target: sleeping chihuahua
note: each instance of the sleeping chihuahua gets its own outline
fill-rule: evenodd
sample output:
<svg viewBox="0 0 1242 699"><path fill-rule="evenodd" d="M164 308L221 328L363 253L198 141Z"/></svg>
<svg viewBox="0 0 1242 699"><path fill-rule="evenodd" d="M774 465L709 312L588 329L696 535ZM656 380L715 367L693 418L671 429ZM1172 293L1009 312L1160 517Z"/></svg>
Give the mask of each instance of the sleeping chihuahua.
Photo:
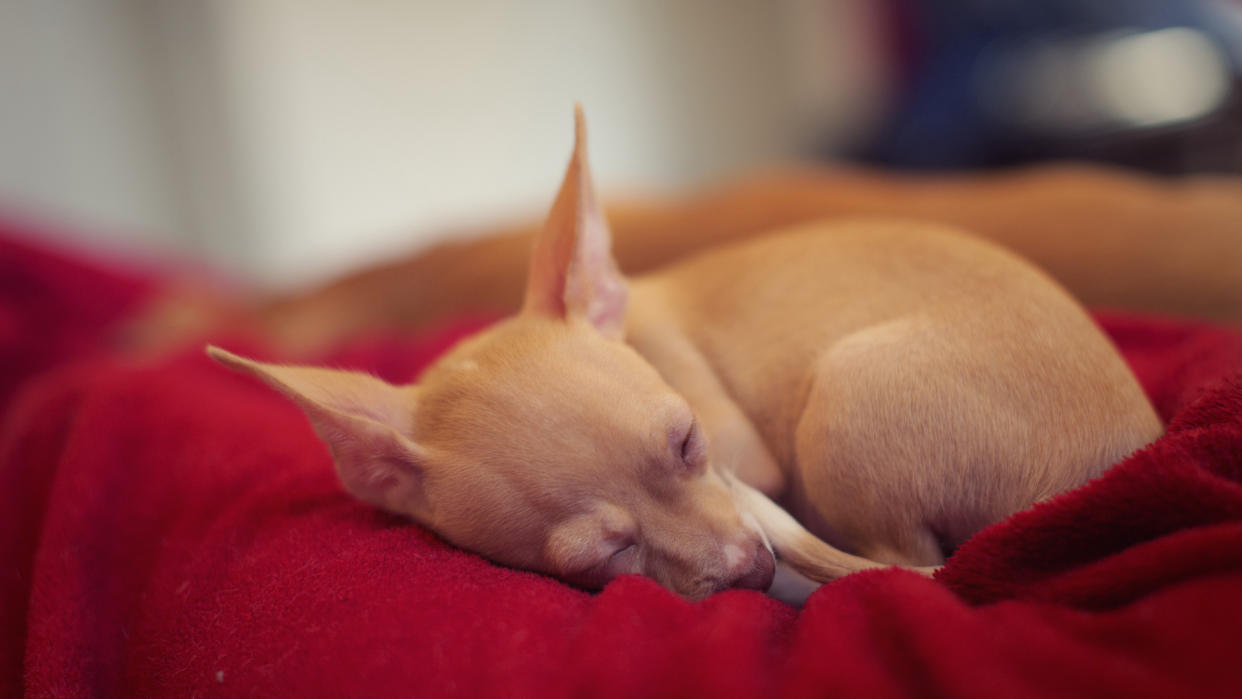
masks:
<svg viewBox="0 0 1242 699"><path fill-rule="evenodd" d="M1005 251L959 232L911 221L855 220L815 224L716 250L647 277L625 280L610 255L610 236L591 185L581 110L577 111L575 152L532 255L522 312L459 345L429 368L417 384L398 386L355 372L264 364L209 347L216 361L258 377L299 404L331 450L342 481L351 494L386 510L410 517L455 544L506 565L537 571L595 590L621 574L644 574L692 600L732 587L769 589L776 559L816 583L887 564L933 570L952 549L986 525L1081 484L1161 434L1161 423L1121 357L1074 300L1042 273Z"/></svg>

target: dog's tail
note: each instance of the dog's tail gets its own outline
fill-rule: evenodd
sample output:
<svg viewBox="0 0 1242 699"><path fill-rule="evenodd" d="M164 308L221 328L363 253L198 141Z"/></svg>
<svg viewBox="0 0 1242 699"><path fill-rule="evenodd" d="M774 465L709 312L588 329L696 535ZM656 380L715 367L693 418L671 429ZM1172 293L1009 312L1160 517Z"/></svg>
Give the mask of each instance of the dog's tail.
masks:
<svg viewBox="0 0 1242 699"><path fill-rule="evenodd" d="M786 511L759 491L730 476L735 492L741 506L755 517L768 541L778 558L802 575L816 582L827 582L855 572L888 566L865 558L846 553L829 545L806 529ZM933 572L933 568L913 568L912 570L926 574Z"/></svg>

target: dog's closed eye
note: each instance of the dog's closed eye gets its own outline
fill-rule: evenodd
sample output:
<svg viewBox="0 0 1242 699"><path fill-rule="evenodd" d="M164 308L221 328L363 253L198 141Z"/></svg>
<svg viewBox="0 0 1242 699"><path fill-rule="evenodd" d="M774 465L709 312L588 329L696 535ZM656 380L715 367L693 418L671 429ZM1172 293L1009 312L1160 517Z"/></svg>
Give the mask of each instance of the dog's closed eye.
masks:
<svg viewBox="0 0 1242 699"><path fill-rule="evenodd" d="M698 425L697 421L692 421L681 439L678 449L678 454L681 462L692 472L700 472L705 466L705 446L701 430Z"/></svg>

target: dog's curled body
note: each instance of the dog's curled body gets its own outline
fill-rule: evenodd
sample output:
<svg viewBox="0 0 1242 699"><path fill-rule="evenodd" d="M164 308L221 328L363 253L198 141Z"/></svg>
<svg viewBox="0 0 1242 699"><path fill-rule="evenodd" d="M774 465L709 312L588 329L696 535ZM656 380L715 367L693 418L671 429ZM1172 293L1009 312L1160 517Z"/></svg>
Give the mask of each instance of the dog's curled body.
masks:
<svg viewBox="0 0 1242 699"><path fill-rule="evenodd" d="M354 372L264 364L211 348L214 359L259 378L297 402L330 449L345 489L364 501L415 520L457 545L511 567L539 571L594 590L621 574L645 574L692 600L729 587L768 588L774 578L774 552L797 571L818 582L889 563L927 568L977 530L1041 499L1076 486L1160 434L1161 424L1123 360L1082 309L1051 280L1011 254L960 233L913 221L838 221L813 225L712 251L645 278L625 280L611 255L609 231L590 184L580 112L575 151L546 225L534 242L523 311L452 348L411 385L397 386Z"/></svg>
<svg viewBox="0 0 1242 699"><path fill-rule="evenodd" d="M741 479L780 500L813 533L840 548L883 563L929 566L984 526L1050 496L1078 486L1161 434L1161 424L1122 358L1076 302L1042 272L994 245L939 226L902 220L847 220L814 224L714 251L632 283L627 338L688 399L724 460L734 456Z"/></svg>

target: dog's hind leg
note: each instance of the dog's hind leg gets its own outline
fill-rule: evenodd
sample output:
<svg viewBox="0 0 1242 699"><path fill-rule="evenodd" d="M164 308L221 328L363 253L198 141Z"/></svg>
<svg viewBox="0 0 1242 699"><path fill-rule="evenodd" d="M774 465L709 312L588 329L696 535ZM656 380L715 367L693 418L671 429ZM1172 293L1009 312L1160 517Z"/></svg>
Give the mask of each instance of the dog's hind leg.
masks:
<svg viewBox="0 0 1242 699"><path fill-rule="evenodd" d="M739 507L753 515L778 558L803 575L817 582L824 582L863 570L886 567L885 564L847 553L828 544L806 529L786 511L759 491L735 478L730 477Z"/></svg>
<svg viewBox="0 0 1242 699"><path fill-rule="evenodd" d="M774 580L768 591L768 595L776 599L795 606L802 606L810 595L822 585L802 574L783 561L778 561ZM902 553L886 547L875 547L862 551L865 557L879 563L909 568L924 575L932 575L944 561L932 537L933 548L928 551ZM923 565L928 560L940 560L934 565Z"/></svg>
<svg viewBox="0 0 1242 699"><path fill-rule="evenodd" d="M898 542L892 544L876 543L859 545L859 554L871 560L885 564L912 568L925 567L937 567L943 565L944 557L939 540L931 530L926 528L921 528L905 532L897 538Z"/></svg>

